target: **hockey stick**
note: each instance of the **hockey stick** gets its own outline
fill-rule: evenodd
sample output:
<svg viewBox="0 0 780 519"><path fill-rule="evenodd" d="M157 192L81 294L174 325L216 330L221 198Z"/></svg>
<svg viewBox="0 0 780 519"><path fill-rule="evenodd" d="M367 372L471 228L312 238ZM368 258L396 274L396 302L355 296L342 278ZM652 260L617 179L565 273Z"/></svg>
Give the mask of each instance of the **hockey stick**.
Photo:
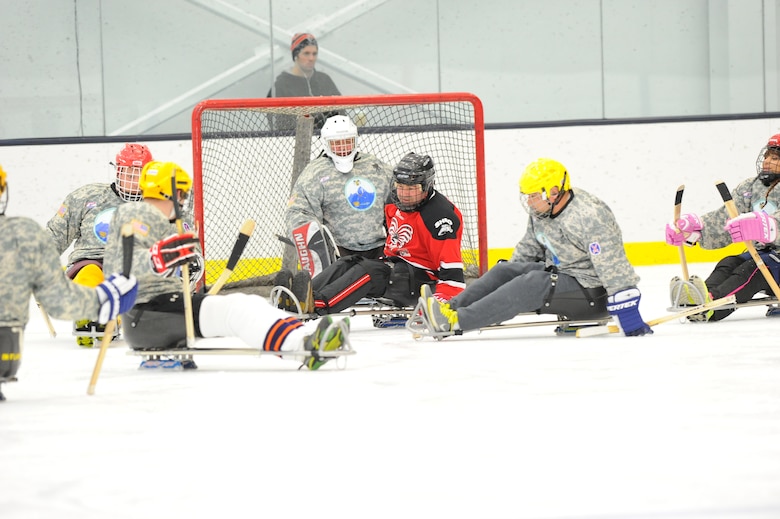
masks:
<svg viewBox="0 0 780 519"><path fill-rule="evenodd" d="M218 293L226 283L230 277L245 248L247 243L253 232L255 227L255 222L251 219L247 219L242 225L239 231L239 235L234 245L226 266L215 283L209 288L208 295L214 295Z"/></svg>
<svg viewBox="0 0 780 519"><path fill-rule="evenodd" d="M49 333L52 338L56 338L56 332L54 328L50 318L48 314L41 304L35 298L35 302L39 309L46 325L48 329Z"/></svg>
<svg viewBox="0 0 780 519"><path fill-rule="evenodd" d="M758 253L755 247L751 241L745 241L744 243L757 266L766 280L776 298L780 299L780 287ZM727 187L723 181L717 181L716 186L723 200L725 206L730 218L734 218L740 214Z"/></svg>
<svg viewBox="0 0 780 519"><path fill-rule="evenodd" d="M677 189L675 197L674 216L674 224L677 228L677 222L680 218L681 214L681 206L683 194L685 186L681 184ZM686 256L684 248L685 246L683 242L679 246L679 252L684 281L689 281L689 275Z"/></svg>
<svg viewBox="0 0 780 519"><path fill-rule="evenodd" d="M736 300L734 295L730 295L701 305L691 307L681 311L669 314L647 321L647 325L652 327L664 323L724 306L730 304L734 304ZM620 333L620 328L615 325L603 326L577 329L576 337L588 337L616 333Z"/></svg>
<svg viewBox="0 0 780 519"><path fill-rule="evenodd" d="M184 305L185 320L186 342L187 347L194 347L195 336L192 297L190 286L190 277L189 264L186 263L181 266L182 272L182 282ZM178 189L176 179L176 168L173 168L171 175L172 201L174 206L175 220L178 234L184 234L181 206L178 197Z"/></svg>
<svg viewBox="0 0 780 519"><path fill-rule="evenodd" d="M109 343L111 343L118 320L114 319L107 323L103 338L87 391L87 395L94 395L95 388ZM123 253L123 263L122 272L125 277L130 276L131 272L134 241L134 236L132 224L128 223L123 225L121 230Z"/></svg>

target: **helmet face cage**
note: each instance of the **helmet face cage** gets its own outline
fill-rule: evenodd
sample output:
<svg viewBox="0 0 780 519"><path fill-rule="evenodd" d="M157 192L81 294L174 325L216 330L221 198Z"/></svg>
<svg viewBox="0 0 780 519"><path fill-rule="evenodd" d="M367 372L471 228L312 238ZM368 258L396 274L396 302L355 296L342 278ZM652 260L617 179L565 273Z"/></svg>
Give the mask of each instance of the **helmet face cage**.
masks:
<svg viewBox="0 0 780 519"><path fill-rule="evenodd" d="M153 160L151 153L146 145L136 144L126 144L124 148L117 154L115 168L115 181L116 189L120 197L125 201L139 201L143 198L139 184L142 170L145 165Z"/></svg>
<svg viewBox="0 0 780 519"><path fill-rule="evenodd" d="M357 151L357 127L348 116L336 115L327 119L321 130L321 138L323 141L326 153L333 161L338 171L346 173L352 170L355 155Z"/></svg>
<svg viewBox="0 0 780 519"><path fill-rule="evenodd" d="M780 133L770 138L766 146L763 147L759 153L756 160L756 169L758 177L764 186L769 187L780 179Z"/></svg>
<svg viewBox="0 0 780 519"><path fill-rule="evenodd" d="M412 152L406 155L393 170L394 180L394 184L392 192L392 200L395 205L403 211L413 211L417 209L428 199L435 184L435 171L433 161L429 155L418 155ZM412 201L402 201L398 194L398 185L412 186L415 185L421 185L421 195L417 197Z"/></svg>
<svg viewBox="0 0 780 519"><path fill-rule="evenodd" d="M521 203L524 209L529 215L539 218L545 218L552 215L554 204L550 199L553 188L557 188L559 194L570 189L568 173L565 167L560 163L551 159L539 159L530 164L522 174L519 182ZM546 205L542 205L542 201L546 202Z"/></svg>

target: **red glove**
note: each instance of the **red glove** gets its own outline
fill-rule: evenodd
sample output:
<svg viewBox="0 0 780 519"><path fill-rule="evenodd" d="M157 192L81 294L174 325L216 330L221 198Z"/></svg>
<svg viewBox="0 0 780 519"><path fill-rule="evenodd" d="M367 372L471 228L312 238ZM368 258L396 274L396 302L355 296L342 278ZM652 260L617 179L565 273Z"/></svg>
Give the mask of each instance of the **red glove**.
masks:
<svg viewBox="0 0 780 519"><path fill-rule="evenodd" d="M155 273L165 276L169 275L173 272L175 268L195 260L200 256L196 248L198 240L193 233L187 233L183 234L175 234L167 237L155 243L150 249L152 269Z"/></svg>

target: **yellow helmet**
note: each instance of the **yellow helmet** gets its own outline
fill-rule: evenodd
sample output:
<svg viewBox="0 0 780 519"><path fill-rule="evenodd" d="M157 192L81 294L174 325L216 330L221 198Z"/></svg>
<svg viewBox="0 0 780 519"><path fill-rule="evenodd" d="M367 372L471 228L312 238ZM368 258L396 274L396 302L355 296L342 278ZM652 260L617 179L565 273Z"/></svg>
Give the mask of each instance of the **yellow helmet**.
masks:
<svg viewBox="0 0 780 519"><path fill-rule="evenodd" d="M0 165L0 215L5 214L6 209L8 200L7 189L6 173Z"/></svg>
<svg viewBox="0 0 780 519"><path fill-rule="evenodd" d="M172 179L175 179L176 189L188 193L192 186L192 180L187 172L178 165L172 162L150 161L143 167L140 178L139 186L142 192L144 198L150 198L168 200L172 199L173 195Z"/></svg>
<svg viewBox="0 0 780 519"><path fill-rule="evenodd" d="M570 189L569 177L566 168L560 163L552 159L544 158L540 158L528 165L520 177L519 184L521 194L526 195L537 193L542 193L543 197L548 197L553 187L557 187L562 192Z"/></svg>

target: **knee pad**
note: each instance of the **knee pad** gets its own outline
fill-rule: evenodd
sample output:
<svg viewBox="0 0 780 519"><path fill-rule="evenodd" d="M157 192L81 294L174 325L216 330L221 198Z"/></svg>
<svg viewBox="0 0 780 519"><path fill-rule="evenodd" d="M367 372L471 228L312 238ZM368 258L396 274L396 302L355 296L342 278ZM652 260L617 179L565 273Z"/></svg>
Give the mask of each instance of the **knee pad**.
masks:
<svg viewBox="0 0 780 519"><path fill-rule="evenodd" d="M81 268L72 279L76 283L85 286L92 287L96 287L104 281L104 277L103 272L99 265L90 263Z"/></svg>
<svg viewBox="0 0 780 519"><path fill-rule="evenodd" d="M0 327L0 381L7 379L13 379L17 373L21 360L21 343L22 327Z"/></svg>

